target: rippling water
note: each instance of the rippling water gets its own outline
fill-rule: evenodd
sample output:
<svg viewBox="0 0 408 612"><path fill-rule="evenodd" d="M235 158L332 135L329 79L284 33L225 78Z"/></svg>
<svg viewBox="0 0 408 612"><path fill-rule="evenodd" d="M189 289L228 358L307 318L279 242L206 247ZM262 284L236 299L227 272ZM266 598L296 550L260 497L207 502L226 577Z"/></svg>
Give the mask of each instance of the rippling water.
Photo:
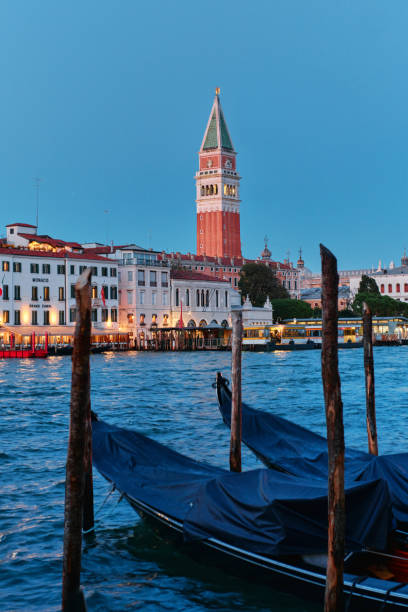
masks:
<svg viewBox="0 0 408 612"><path fill-rule="evenodd" d="M60 609L64 492L64 473L68 428L71 360L66 357L53 357L46 360L0 360L0 610L56 610ZM100 512L95 539L86 545L83 556L82 580L89 610L173 610L195 612L207 610L285 611L310 612L316 608L295 598L247 583L195 562L154 534L124 501L119 504L115 492ZM229 375L230 353L99 354L92 357L92 407L103 418L114 423L136 429L192 457L228 467L229 442L228 431L221 422L211 384L218 369ZM243 357L243 397L250 405L279 413L324 435L325 426L320 373L320 351L257 354L245 353ZM378 436L380 452L406 451L408 446L408 381L407 377L408 347L379 348L375 352ZM366 449L364 382L361 349L340 351L340 358L346 439L347 444ZM99 508L108 491L108 484L95 473L95 509ZM249 452L243 451L244 469L259 465Z"/></svg>

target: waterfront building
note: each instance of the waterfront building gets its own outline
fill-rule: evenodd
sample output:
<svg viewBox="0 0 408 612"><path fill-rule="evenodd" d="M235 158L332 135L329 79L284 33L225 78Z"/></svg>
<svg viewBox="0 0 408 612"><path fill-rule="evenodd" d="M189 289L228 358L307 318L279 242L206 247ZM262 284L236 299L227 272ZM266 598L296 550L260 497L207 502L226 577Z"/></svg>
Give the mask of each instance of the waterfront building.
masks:
<svg viewBox="0 0 408 612"><path fill-rule="evenodd" d="M37 234L37 227L22 223L12 223L7 226L6 239L0 243L0 342L7 345L10 341L10 336L14 335L18 344L29 344L32 332L37 335L39 344L44 343L45 333L49 335L49 344L72 343L76 317L75 292L74 288L76 280L85 268L92 267L92 335L95 342L116 342L119 338L118 305L118 266L116 262L99 255L86 253L80 244L73 242L67 242L47 236Z"/></svg>
<svg viewBox="0 0 408 612"><path fill-rule="evenodd" d="M408 302L408 258L405 252L401 260L401 265L396 267L392 261L388 268L382 268L380 261L377 271L365 272L365 275L375 280L381 295L386 295L394 299L401 301ZM362 276L362 274L350 279L350 290L353 297L357 294Z"/></svg>
<svg viewBox="0 0 408 612"><path fill-rule="evenodd" d="M322 291L320 287L313 287L311 288L302 289L300 297L301 300L310 304L312 308L322 308ZM338 291L338 310L343 310L347 309L350 304L350 287L346 286L339 286Z"/></svg>

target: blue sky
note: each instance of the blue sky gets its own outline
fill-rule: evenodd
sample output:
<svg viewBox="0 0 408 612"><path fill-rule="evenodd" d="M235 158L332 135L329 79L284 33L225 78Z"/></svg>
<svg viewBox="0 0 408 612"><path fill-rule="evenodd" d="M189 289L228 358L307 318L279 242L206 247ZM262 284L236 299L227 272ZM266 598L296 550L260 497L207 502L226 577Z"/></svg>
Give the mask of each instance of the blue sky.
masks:
<svg viewBox="0 0 408 612"><path fill-rule="evenodd" d="M408 214L408 46L406 41L408 6L406 0L380 1L276 0L202 2L75 0L69 2L6 0L0 3L0 176L1 226L13 221L35 222L35 194L32 177L41 176L40 231L69 240L133 242L159 249L195 252L195 177L197 155L216 89L220 85L223 109L238 156L238 169L242 175L241 234L244 256L256 257L262 249L265 233L274 258L283 259L289 249L294 260L301 245L307 266L319 270L319 242L323 242L337 254L340 268L361 267L399 259L408 241L406 229Z"/></svg>

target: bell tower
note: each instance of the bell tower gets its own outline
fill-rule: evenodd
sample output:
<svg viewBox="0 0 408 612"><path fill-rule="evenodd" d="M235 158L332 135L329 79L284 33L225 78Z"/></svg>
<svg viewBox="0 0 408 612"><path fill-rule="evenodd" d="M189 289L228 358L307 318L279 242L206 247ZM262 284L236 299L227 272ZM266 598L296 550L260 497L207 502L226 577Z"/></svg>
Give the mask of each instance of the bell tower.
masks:
<svg viewBox="0 0 408 612"><path fill-rule="evenodd" d="M220 89L217 87L215 97L199 153L199 170L195 176L196 183L197 223L197 255L203 255L214 256L241 257L239 183L241 178L236 170L236 155L224 117L220 102Z"/></svg>

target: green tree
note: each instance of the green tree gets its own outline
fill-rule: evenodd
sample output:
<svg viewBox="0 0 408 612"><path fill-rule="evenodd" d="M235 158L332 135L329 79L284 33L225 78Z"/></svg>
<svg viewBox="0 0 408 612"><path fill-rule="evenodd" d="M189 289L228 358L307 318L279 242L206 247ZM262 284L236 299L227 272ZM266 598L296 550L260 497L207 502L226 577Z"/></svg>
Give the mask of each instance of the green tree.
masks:
<svg viewBox="0 0 408 612"><path fill-rule="evenodd" d="M374 316L404 316L408 317L408 304L391 298L388 296L375 295L371 293L358 293L354 299L352 307L355 314L361 316L363 308L363 302L366 302L370 308Z"/></svg>
<svg viewBox="0 0 408 612"><path fill-rule="evenodd" d="M241 268L240 275L240 279L238 285L243 301L247 295L254 306L260 307L265 304L267 297L271 299L278 298L289 298L289 294L279 281L271 268L261 263L248 263Z"/></svg>
<svg viewBox="0 0 408 612"><path fill-rule="evenodd" d="M366 275L363 275L361 279L358 291L358 293L380 295L380 293L376 280Z"/></svg>
<svg viewBox="0 0 408 612"><path fill-rule="evenodd" d="M280 319L280 320L296 318L313 318L314 314L311 306L309 303L294 299L286 298L288 299L274 299L272 300L274 320Z"/></svg>

